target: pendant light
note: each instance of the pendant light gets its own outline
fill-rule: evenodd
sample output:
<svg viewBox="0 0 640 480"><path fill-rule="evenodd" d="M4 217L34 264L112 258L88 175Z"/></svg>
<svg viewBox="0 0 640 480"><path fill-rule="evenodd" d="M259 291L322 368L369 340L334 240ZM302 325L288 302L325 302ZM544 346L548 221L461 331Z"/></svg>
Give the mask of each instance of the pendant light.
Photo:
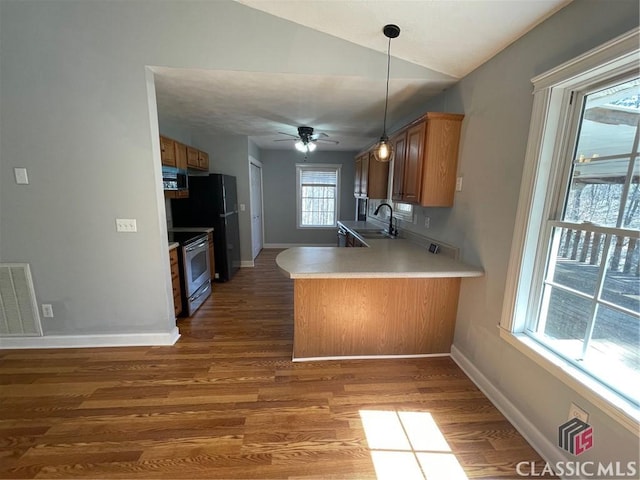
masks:
<svg viewBox="0 0 640 480"><path fill-rule="evenodd" d="M374 146L373 153L375 160L381 162L388 162L392 160L394 153L393 148L386 133L386 124L389 90L390 57L390 49L391 39L399 37L400 29L397 25L389 24L383 28L383 33L388 39L387 66L386 94L385 101L385 105L383 125L383 132L381 137L377 144Z"/></svg>

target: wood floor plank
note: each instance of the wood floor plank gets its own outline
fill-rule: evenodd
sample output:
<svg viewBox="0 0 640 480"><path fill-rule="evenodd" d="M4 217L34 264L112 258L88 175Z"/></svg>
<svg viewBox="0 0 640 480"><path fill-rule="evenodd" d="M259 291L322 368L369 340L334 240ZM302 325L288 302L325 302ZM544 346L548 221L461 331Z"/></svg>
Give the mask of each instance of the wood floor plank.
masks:
<svg viewBox="0 0 640 480"><path fill-rule="evenodd" d="M231 282L214 284L214 294L193 317L177 321L182 336L175 346L90 349L0 350L0 478L127 479L135 478L212 479L367 480L377 478L372 456L378 453L369 446L370 425L363 424L362 411L429 413L468 478L515 478L518 461L543 462L539 456L449 357L311 362L292 362L293 334L293 290L291 281L281 274L274 263L278 251L264 250L256 260L256 267L242 269Z"/></svg>

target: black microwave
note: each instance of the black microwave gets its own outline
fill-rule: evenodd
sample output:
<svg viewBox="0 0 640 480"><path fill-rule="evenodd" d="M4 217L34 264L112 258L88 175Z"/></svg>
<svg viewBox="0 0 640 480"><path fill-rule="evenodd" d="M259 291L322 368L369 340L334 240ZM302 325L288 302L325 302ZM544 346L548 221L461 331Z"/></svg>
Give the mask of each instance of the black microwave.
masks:
<svg viewBox="0 0 640 480"><path fill-rule="evenodd" d="M166 166L162 166L163 185L163 189L167 191L173 191L188 190L188 175L186 170L179 169L174 167Z"/></svg>

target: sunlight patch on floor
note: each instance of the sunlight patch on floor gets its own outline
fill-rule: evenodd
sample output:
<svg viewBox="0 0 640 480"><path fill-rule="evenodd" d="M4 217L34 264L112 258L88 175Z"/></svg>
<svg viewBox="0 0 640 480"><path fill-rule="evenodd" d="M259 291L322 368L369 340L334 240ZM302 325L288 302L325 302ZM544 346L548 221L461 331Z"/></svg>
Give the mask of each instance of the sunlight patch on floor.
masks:
<svg viewBox="0 0 640 480"><path fill-rule="evenodd" d="M393 411L361 410L360 413L372 459L378 480L394 480L400 478L410 480L469 480L453 453L430 413L426 412L401 412Z"/></svg>

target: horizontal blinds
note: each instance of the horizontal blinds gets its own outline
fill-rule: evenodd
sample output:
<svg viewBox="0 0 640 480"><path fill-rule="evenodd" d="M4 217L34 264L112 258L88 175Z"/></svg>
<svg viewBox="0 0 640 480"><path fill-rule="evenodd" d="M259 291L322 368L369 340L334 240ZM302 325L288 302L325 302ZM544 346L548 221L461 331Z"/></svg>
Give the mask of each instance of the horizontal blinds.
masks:
<svg viewBox="0 0 640 480"><path fill-rule="evenodd" d="M309 168L301 168L300 177L302 186L308 186L312 185L317 186L337 186L337 169Z"/></svg>

